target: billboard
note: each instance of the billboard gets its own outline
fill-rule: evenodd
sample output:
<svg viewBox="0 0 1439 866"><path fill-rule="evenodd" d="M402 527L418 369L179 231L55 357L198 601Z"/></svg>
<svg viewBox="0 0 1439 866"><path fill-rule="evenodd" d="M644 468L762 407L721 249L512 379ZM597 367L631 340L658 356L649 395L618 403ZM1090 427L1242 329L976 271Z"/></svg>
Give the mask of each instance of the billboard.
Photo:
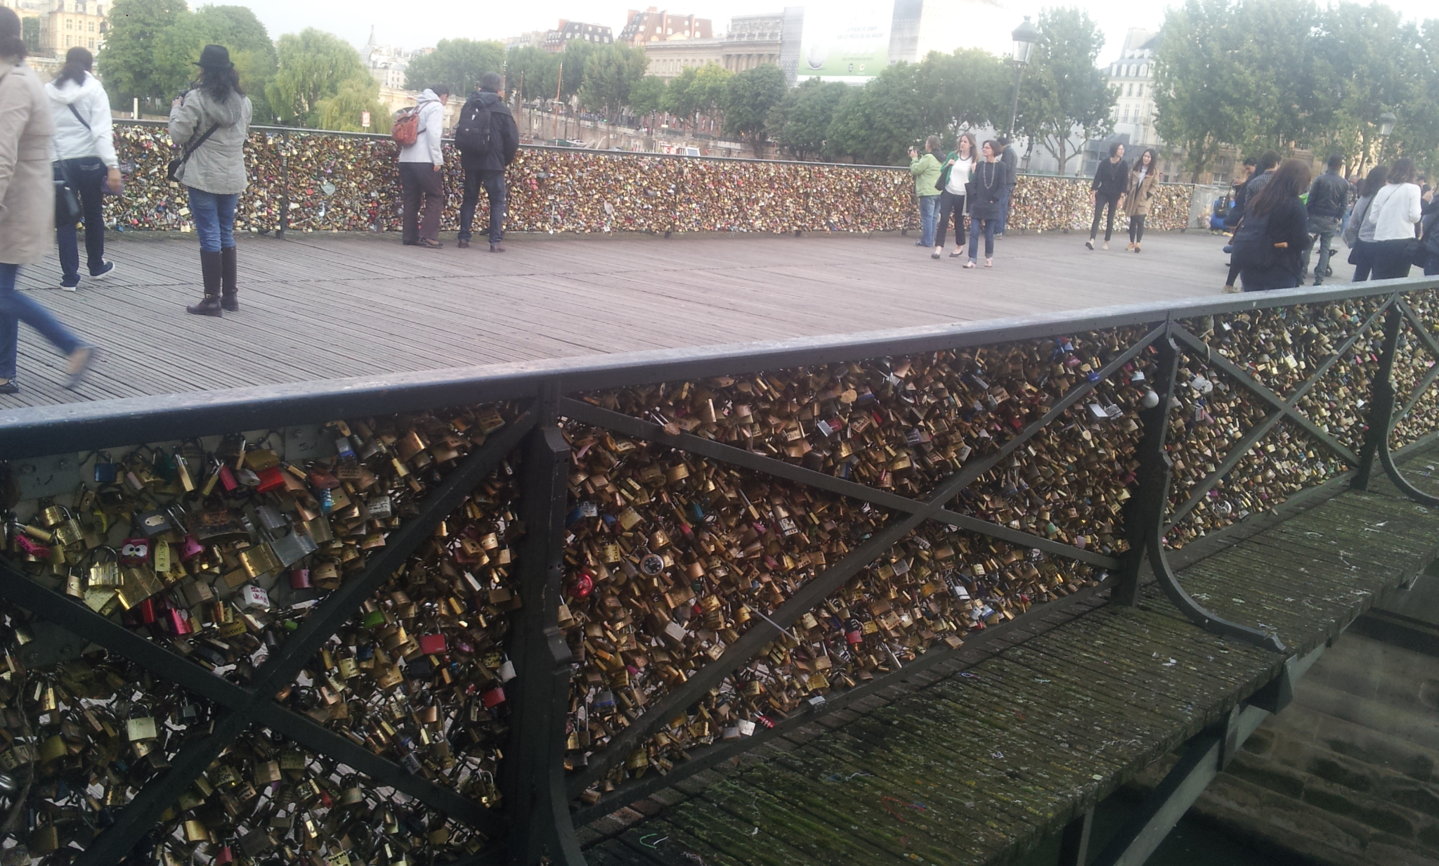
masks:
<svg viewBox="0 0 1439 866"><path fill-rule="evenodd" d="M895 10L890 2L833 6L814 4L804 7L800 55L797 70L798 80L817 77L824 81L861 84L878 75L889 64L892 21Z"/></svg>

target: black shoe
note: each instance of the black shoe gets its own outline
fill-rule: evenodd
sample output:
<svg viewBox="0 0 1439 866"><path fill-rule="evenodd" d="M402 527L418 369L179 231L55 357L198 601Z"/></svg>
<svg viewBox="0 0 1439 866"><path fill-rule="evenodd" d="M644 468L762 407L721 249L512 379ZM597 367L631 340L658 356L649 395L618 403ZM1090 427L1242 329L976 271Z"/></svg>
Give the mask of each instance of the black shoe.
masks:
<svg viewBox="0 0 1439 866"><path fill-rule="evenodd" d="M415 245L428 249L440 249L444 247L443 243L433 239L422 239Z"/></svg>
<svg viewBox="0 0 1439 866"><path fill-rule="evenodd" d="M221 307L223 311L230 312L239 312L239 306L236 294L222 294L221 301Z"/></svg>
<svg viewBox="0 0 1439 866"><path fill-rule="evenodd" d="M506 252L506 248L500 243L491 243L489 246L489 251L493 253L501 253Z"/></svg>
<svg viewBox="0 0 1439 866"><path fill-rule="evenodd" d="M466 239L461 239L457 241L457 247L461 249L466 249L470 247L470 241Z"/></svg>
<svg viewBox="0 0 1439 866"><path fill-rule="evenodd" d="M20 393L20 388L14 379L9 379L0 384L0 394L10 395Z"/></svg>
<svg viewBox="0 0 1439 866"><path fill-rule="evenodd" d="M418 241L406 240L401 243L407 246L414 246L419 245Z"/></svg>
<svg viewBox="0 0 1439 866"><path fill-rule="evenodd" d="M1094 239L1092 238L1085 242L1086 248L1092 251L1095 249L1094 244Z"/></svg>
<svg viewBox="0 0 1439 866"><path fill-rule="evenodd" d="M103 278L112 273L115 269L115 265L112 261L104 260L98 269L90 271L90 277L97 279Z"/></svg>
<svg viewBox="0 0 1439 866"><path fill-rule="evenodd" d="M219 295L205 295L199 304L186 307L186 311L191 314L215 317L222 317L222 310L221 301Z"/></svg>

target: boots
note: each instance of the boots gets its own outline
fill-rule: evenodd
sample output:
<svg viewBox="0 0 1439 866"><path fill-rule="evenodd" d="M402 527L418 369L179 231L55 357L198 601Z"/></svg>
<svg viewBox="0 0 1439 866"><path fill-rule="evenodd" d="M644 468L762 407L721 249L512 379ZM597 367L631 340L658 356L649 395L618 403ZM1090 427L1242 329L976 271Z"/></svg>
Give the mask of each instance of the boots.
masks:
<svg viewBox="0 0 1439 866"><path fill-rule="evenodd" d="M187 312L192 314L218 317L222 316L221 297L220 299L222 263L220 250L211 252L202 250L200 254L201 258L204 296L199 304L186 307Z"/></svg>
<svg viewBox="0 0 1439 866"><path fill-rule="evenodd" d="M237 298L237 274L236 247L221 249L222 273L221 308L227 312L237 312L239 308Z"/></svg>

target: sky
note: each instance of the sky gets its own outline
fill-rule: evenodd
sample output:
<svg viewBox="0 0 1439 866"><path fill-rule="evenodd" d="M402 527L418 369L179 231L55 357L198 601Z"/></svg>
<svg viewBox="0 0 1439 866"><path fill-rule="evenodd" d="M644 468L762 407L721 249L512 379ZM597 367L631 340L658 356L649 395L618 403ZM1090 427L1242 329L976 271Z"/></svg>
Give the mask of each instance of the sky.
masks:
<svg viewBox="0 0 1439 866"><path fill-rule="evenodd" d="M561 18L609 26L617 36L625 21L627 9L648 9L650 2L617 3L606 0L522 0L518 2L492 3L456 0L217 0L216 5L239 5L251 8L273 39L311 27L332 33L359 47L366 43L373 26L377 42L409 50L430 46L445 38L501 40L530 31L553 29ZM1118 58L1128 27L1160 28L1168 2L1108 2L1042 3L1029 0L930 0L950 9L973 8L977 13L956 29L965 31L952 46L973 45L1007 56L1010 43L1009 34L1027 15L1036 20L1042 8L1075 4L1085 9L1106 37L1099 61L1103 64ZM657 8L711 19L716 37L723 34L732 15L779 13L787 5L810 6L835 16L848 8L872 10L875 0L831 0L806 4L800 0L679 0L673 3L654 3ZM1386 0L1386 4L1413 18L1435 17L1431 0ZM926 48L936 47L930 33L923 37ZM210 4L191 0L191 8Z"/></svg>

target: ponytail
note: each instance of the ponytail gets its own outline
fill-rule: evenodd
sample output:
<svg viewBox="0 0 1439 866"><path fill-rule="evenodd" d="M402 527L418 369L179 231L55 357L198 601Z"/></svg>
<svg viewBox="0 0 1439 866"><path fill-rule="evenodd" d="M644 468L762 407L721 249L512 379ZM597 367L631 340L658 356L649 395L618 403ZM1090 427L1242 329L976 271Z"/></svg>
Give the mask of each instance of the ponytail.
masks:
<svg viewBox="0 0 1439 866"><path fill-rule="evenodd" d="M57 86L62 87L68 81L73 81L77 87L84 85L86 74L93 68L93 56L90 51L82 47L71 47L67 53L66 61L59 74L54 80Z"/></svg>

